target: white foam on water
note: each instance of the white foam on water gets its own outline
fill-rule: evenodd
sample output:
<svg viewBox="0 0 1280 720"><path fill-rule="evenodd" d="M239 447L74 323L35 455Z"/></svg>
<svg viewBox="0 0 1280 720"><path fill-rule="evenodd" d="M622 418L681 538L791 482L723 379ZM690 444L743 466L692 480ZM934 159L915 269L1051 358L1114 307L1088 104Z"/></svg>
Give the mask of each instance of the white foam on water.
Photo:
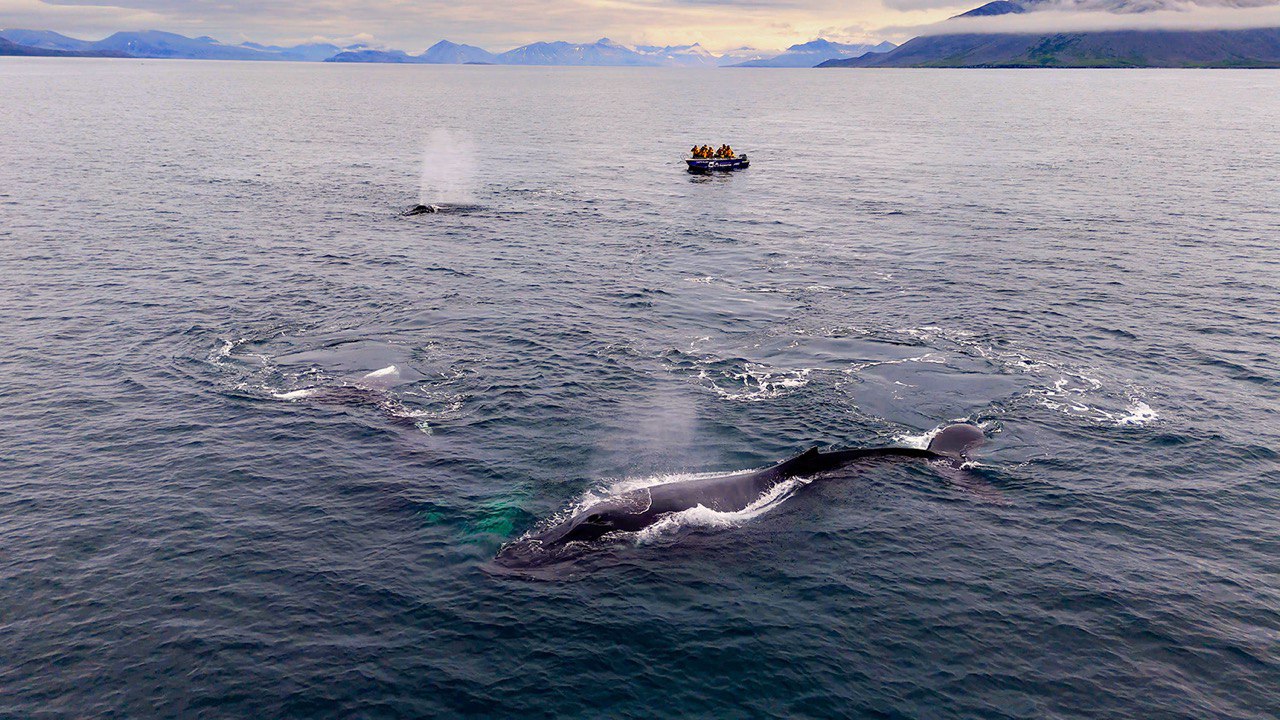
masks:
<svg viewBox="0 0 1280 720"><path fill-rule="evenodd" d="M418 420L422 419L429 420L437 420L447 418L462 409L463 401L459 395L445 402L444 407L436 409L429 408L419 409L411 409L398 400L389 400L383 404L385 409L394 416L406 419Z"/></svg>
<svg viewBox="0 0 1280 720"><path fill-rule="evenodd" d="M733 474L733 472L711 471L710 472L696 473L681 472L639 477L613 478L606 478L602 486L587 490L573 507L583 509L587 506L612 497L647 488L674 483Z"/></svg>
<svg viewBox="0 0 1280 720"><path fill-rule="evenodd" d="M293 401L307 398L316 394L320 388L305 388L297 390L279 393L272 392L272 397L282 400Z"/></svg>
<svg viewBox="0 0 1280 720"><path fill-rule="evenodd" d="M1126 405L1123 410L1111 409L1106 406L1115 403L1115 397L1108 397L1103 381L1083 372L1067 372L1052 383L1051 387L1034 388L1027 392L1027 396L1037 398L1042 407L1072 416L1104 424L1142 426L1155 421L1160 416L1145 400L1135 395L1135 390L1131 388L1126 395Z"/></svg>
<svg viewBox="0 0 1280 720"><path fill-rule="evenodd" d="M749 363L742 372L721 372L721 377L732 382L732 386L724 387L702 367L697 378L707 381L710 387L723 399L734 401L753 402L775 399L809 384L814 368L803 368L792 370L779 370Z"/></svg>
<svg viewBox="0 0 1280 720"><path fill-rule="evenodd" d="M926 449L928 445L945 424L922 433L916 434L904 433L894 436L892 440L893 444L911 448L922 449Z"/></svg>
<svg viewBox="0 0 1280 720"><path fill-rule="evenodd" d="M784 400L799 389L815 384L838 390L852 383L866 381L888 385L895 393L916 383L911 377L890 372L884 377L871 377L866 370L886 366L944 366L964 375L989 375L1001 396L989 398L985 408L972 407L973 415L1004 414L1012 404L1019 406L1036 405L1082 422L1119 426L1144 426L1162 419L1142 390L1131 381L1116 376L1105 368L1081 366L1064 359L1046 358L1013 343L1001 343L976 332L925 325L913 327L879 328L841 325L817 329L797 329L788 349L798 347L809 337L866 337L899 346L907 345L912 356L874 360L851 358L849 364L834 374L825 367L779 368L751 360L761 344L739 351L741 358L720 357L708 347L712 341L705 336L691 340L688 355L673 354L667 370L686 374L725 401L746 402ZM903 443L925 448L933 435L900 437ZM776 345L777 334L771 336L770 348Z"/></svg>
<svg viewBox="0 0 1280 720"><path fill-rule="evenodd" d="M849 373L853 373L874 367L912 363L943 364L947 364L947 357L942 354L933 352L929 352L919 356L893 360L871 361L863 363L854 363L844 372Z"/></svg>
<svg viewBox="0 0 1280 720"><path fill-rule="evenodd" d="M433 426L457 416L464 407L466 395L449 391L449 386L465 376L465 369L458 367L450 368L407 387L402 386L405 365L400 363L345 377L335 376L316 365L280 367L270 354L249 351L261 340L252 341L246 337L218 338L217 345L208 348L206 359L227 375L225 382L228 388L257 397L289 402L309 401L335 404L352 403L365 406L375 406L394 418L412 421L422 432L433 433ZM362 399L351 395L360 391L367 393Z"/></svg>
<svg viewBox="0 0 1280 720"><path fill-rule="evenodd" d="M650 526L634 533L612 533L613 537L633 539L637 544L643 544L684 528L724 528L738 526L776 508L799 488L812 480L795 478L779 483L748 506L739 511L721 512L699 505L680 512L668 514ZM749 470L696 473L673 473L644 477L615 479L603 487L587 491L574 502L529 530L521 539L529 537L564 522L595 504L622 495L657 486L711 477L721 477Z"/></svg>
<svg viewBox="0 0 1280 720"><path fill-rule="evenodd" d="M1021 396L1033 399L1045 408L1089 421L1105 424L1141 426L1156 421L1160 416L1145 400L1137 395L1138 391L1132 384L1114 380L1105 380L1097 369L1076 367L1069 364L1034 357L1014 349L1002 349L979 342L971 332L944 330L934 325L912 328L899 328L896 332L918 342L942 342L950 344L958 352L990 361L998 370L1032 376L1044 384L1029 389ZM1126 404L1124 410L1114 409L1122 402ZM854 366L853 372L863 368ZM1123 389L1118 394L1116 385ZM921 358L929 358L931 352Z"/></svg>
<svg viewBox="0 0 1280 720"><path fill-rule="evenodd" d="M634 534L637 544L643 544L680 530L691 528L726 528L739 526L778 507L798 489L811 481L797 478L779 483L742 510L725 512L717 511L701 505L679 512L666 515L648 527Z"/></svg>
<svg viewBox="0 0 1280 720"><path fill-rule="evenodd" d="M629 537L639 542L651 540L674 529L687 526L710 527L725 527L742 523L771 509L808 481L796 479L783 482L739 512L719 512L700 506L666 516L653 525L635 533L613 533L619 537ZM572 503L542 521L523 535L520 540L530 537L562 523L600 502L623 495L658 486L713 477L719 477L746 472L751 470L669 473L652 476L606 479L603 485L587 490Z"/></svg>
<svg viewBox="0 0 1280 720"><path fill-rule="evenodd" d="M247 338L241 338L234 340L229 339L223 340L221 346L210 351L207 357L207 361L218 366L225 366L225 361L232 356L236 348L246 342Z"/></svg>
<svg viewBox="0 0 1280 720"><path fill-rule="evenodd" d="M947 330L939 326L928 325L924 326L897 328L896 333L921 342L927 342L937 339L958 343L958 344L972 337L974 333L962 330Z"/></svg>
<svg viewBox="0 0 1280 720"><path fill-rule="evenodd" d="M1146 403L1136 399L1128 409L1129 414L1116 420L1118 425L1131 425L1140 426L1148 424L1158 419L1158 414Z"/></svg>

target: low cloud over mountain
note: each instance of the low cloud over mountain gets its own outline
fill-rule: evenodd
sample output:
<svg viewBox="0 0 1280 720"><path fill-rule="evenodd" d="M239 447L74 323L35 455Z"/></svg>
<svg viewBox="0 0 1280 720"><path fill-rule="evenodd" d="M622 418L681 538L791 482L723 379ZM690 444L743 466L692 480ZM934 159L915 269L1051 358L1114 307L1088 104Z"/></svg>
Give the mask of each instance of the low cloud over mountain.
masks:
<svg viewBox="0 0 1280 720"><path fill-rule="evenodd" d="M1234 0L1187 2L1175 0L1033 0L1019 3L1004 2L989 4L1015 5L1021 9L1013 12L983 13L972 11L939 23L909 28L892 28L893 31L911 31L918 35L974 33L996 34L1011 33L1088 32L1135 30L1233 30L1280 27L1280 4Z"/></svg>
<svg viewBox="0 0 1280 720"><path fill-rule="evenodd" d="M888 54L827 62L822 67L1280 67L1280 7L1239 1L1190 3L1167 0L996 0L940 23L916 29L919 35Z"/></svg>

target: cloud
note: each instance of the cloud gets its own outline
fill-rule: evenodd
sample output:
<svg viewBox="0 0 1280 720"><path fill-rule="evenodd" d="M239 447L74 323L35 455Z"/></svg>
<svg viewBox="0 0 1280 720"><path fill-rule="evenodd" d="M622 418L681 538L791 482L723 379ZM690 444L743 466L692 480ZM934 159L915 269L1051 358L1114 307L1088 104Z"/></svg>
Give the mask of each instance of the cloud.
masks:
<svg viewBox="0 0 1280 720"><path fill-rule="evenodd" d="M951 9L955 10L966 9L982 4L982 2L972 3L957 2L956 0L883 0L885 6L893 10L902 11L911 11L941 9Z"/></svg>
<svg viewBox="0 0 1280 720"><path fill-rule="evenodd" d="M1194 30L1230 30L1280 27L1280 5L1241 2L1197 3L1161 0L1081 0L1076 2L1041 3L1026 13L989 16L961 17L922 26L884 28L883 32L901 32L919 35L961 34L1031 34L1141 30L1187 31Z"/></svg>
<svg viewBox="0 0 1280 720"><path fill-rule="evenodd" d="M128 27L150 27L152 23L164 20L163 16L143 10L109 5L75 6L56 5L36 0L0 0L0 28L61 29L68 33L84 32L95 33L99 28L108 27L116 30Z"/></svg>
<svg viewBox="0 0 1280 720"><path fill-rule="evenodd" d="M377 39L372 35L368 33L357 33L352 35L334 37L322 35L314 35L309 38L305 39L305 43L320 44L330 44L344 47L355 44L373 45Z"/></svg>

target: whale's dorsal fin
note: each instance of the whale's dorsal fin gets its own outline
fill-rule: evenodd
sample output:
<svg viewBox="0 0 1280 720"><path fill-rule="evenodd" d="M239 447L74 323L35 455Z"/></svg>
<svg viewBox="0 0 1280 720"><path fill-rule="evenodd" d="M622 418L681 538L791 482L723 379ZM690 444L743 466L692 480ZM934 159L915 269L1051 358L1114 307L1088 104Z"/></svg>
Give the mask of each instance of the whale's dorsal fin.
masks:
<svg viewBox="0 0 1280 720"><path fill-rule="evenodd" d="M819 449L815 446L803 452L798 455L783 462L776 466L776 470L783 475L791 476L811 474L816 466L816 462L820 456Z"/></svg>

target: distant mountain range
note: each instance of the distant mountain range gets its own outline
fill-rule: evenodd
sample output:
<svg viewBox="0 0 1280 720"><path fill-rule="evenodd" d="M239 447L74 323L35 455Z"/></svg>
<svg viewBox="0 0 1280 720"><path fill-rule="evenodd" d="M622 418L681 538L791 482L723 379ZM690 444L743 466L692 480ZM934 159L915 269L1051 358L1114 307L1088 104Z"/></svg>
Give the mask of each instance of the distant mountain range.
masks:
<svg viewBox="0 0 1280 720"><path fill-rule="evenodd" d="M0 29L0 37L13 43L27 48L103 56L149 58L283 61L321 61L345 50L335 45L319 43L288 47L270 46L247 42L239 45L227 45L207 36L191 38L178 34L154 30L131 32L118 32L100 41L87 41L45 30Z"/></svg>
<svg viewBox="0 0 1280 720"><path fill-rule="evenodd" d="M783 53L772 57L755 59L733 65L735 67L781 67L804 68L814 67L826 61L857 57L867 54L879 54L891 51L898 46L886 41L876 45L864 44L841 44L822 39L818 39L805 43L791 46Z"/></svg>
<svg viewBox="0 0 1280 720"><path fill-rule="evenodd" d="M843 44L821 39L793 46L781 53L742 46L717 56L698 44L673 46L626 46L603 37L594 43L536 42L497 54L479 47L442 40L416 56L400 50L375 48L361 44L342 47L324 42L287 47L254 43L226 44L206 36L194 38L157 30L116 33L100 41L80 40L48 30L0 29L0 38L10 42L0 47L0 54L57 55L67 54L100 57L115 57L356 63L536 65L557 66L716 67L811 67L832 58L849 58L869 52L887 52L896 46L887 42L876 45Z"/></svg>
<svg viewBox="0 0 1280 720"><path fill-rule="evenodd" d="M536 42L501 53L443 40L417 55L359 44L342 47L327 42L285 46L251 43L227 44L206 36L196 38L155 30L116 33L99 41L80 40L49 30L0 29L0 55L63 57L114 57L358 63L537 65L548 66L719 67L1223 67L1280 67L1280 28L1225 30L1119 30L1043 33L982 33L958 31L973 29L957 22L958 32L920 36L898 46L885 42L876 45L836 43L822 38L790 47L781 53L743 47L717 55L697 45L629 47L604 38L593 43ZM992 16L1030 14L1062 6L1045 0L995 0L947 21L980 22ZM1087 6L1097 13L1141 12L1160 0L1075 0L1077 6Z"/></svg>
<svg viewBox="0 0 1280 720"><path fill-rule="evenodd" d="M441 41L419 55L409 55L399 50L366 50L339 53L326 61L333 62L388 62L395 63L528 65L551 66L717 67L770 57L774 54L749 48L740 48L718 57L697 44L676 46L624 46L605 37L593 43L579 44L564 42L536 42L501 53L493 53L478 47Z"/></svg>
<svg viewBox="0 0 1280 720"><path fill-rule="evenodd" d="M939 34L916 37L888 53L827 61L817 67L941 67L1000 68L1048 67L1069 68L1143 67L1194 68L1280 68L1280 28L1234 30L1125 30L1045 33L973 33ZM1055 6L1030 0L997 0L952 18L976 18L1012 14L1035 13ZM1147 7L1120 0L1103 0L1093 12L1139 12Z"/></svg>
<svg viewBox="0 0 1280 720"><path fill-rule="evenodd" d="M18 44L0 36L0 56L56 57L129 57L128 55L106 51L84 51L44 48Z"/></svg>

